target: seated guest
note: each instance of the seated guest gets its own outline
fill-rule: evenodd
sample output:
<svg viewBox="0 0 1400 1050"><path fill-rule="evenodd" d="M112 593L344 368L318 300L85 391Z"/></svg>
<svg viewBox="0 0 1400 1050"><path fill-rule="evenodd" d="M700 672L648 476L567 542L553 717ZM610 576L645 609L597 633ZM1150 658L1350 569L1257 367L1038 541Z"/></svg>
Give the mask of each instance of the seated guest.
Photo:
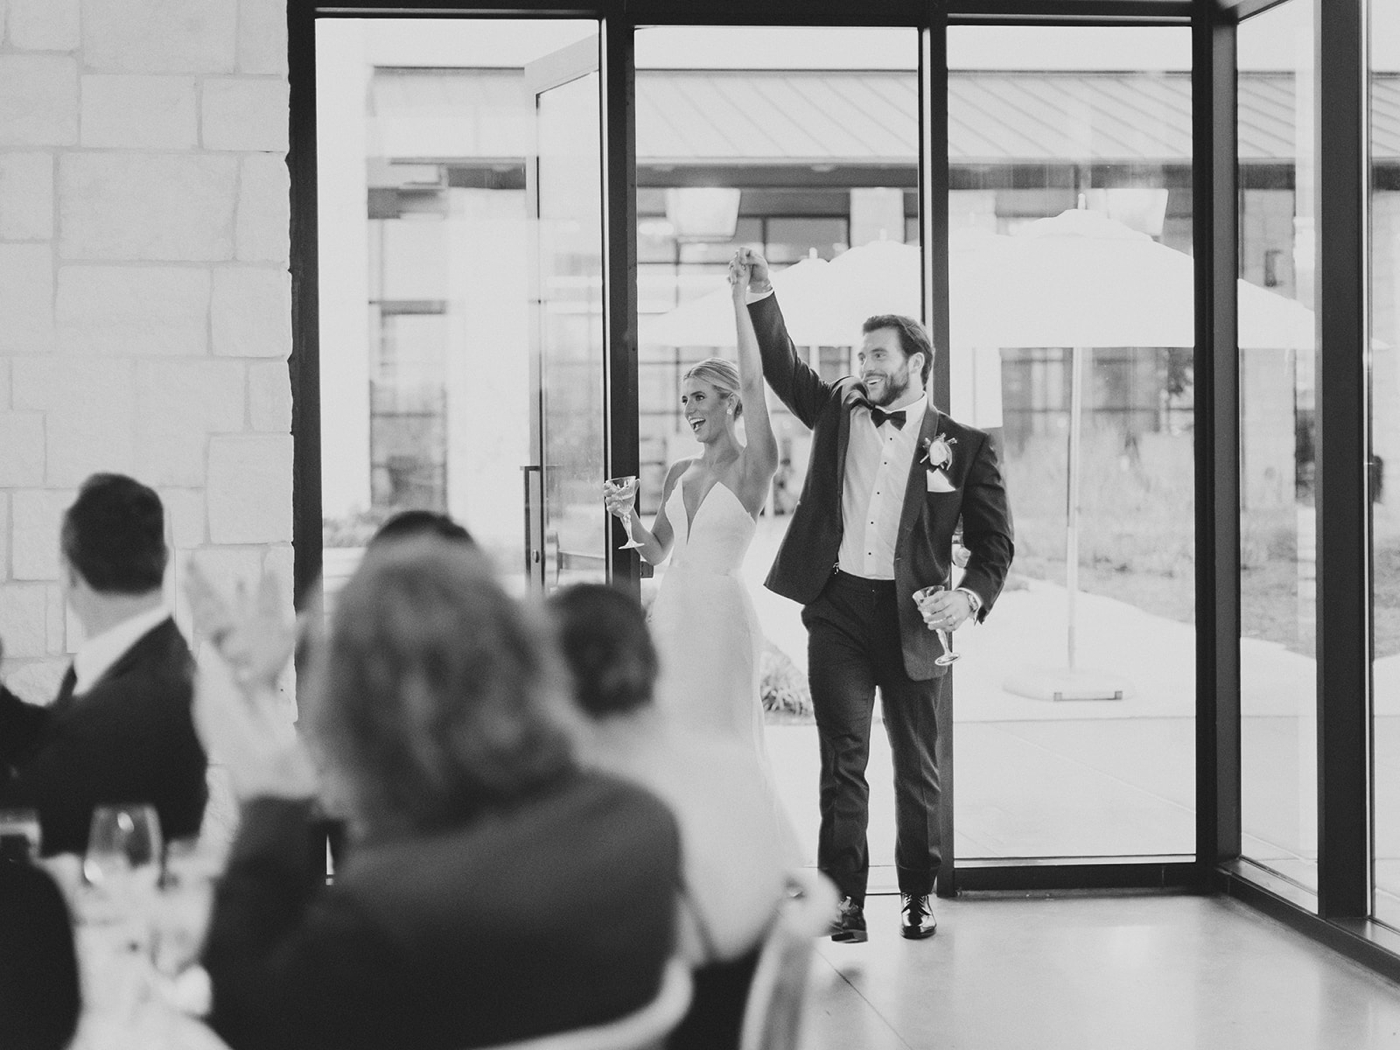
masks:
<svg viewBox="0 0 1400 1050"><path fill-rule="evenodd" d="M53 703L44 706L26 703L0 685L0 807L27 807L39 811L44 855L85 850L93 806L113 802L154 803L167 841L197 835L206 802L206 757L191 720L193 665L190 652L163 599L162 585L167 559L162 502L153 490L126 476L100 473L87 479L64 517L60 538L63 596L86 633Z"/></svg>
<svg viewBox="0 0 1400 1050"><path fill-rule="evenodd" d="M368 543L367 549L374 549L387 540L398 540L427 535L431 535L473 546L475 541L467 529L448 515L440 512L423 509L408 509L392 515L381 524Z"/></svg>
<svg viewBox="0 0 1400 1050"><path fill-rule="evenodd" d="M68 907L57 884L47 872L29 863L26 856L14 857L0 841L0 1044L8 1050L61 1050L68 1045L77 1027L80 1008L79 976Z"/></svg>
<svg viewBox="0 0 1400 1050"><path fill-rule="evenodd" d="M257 622L215 632L240 666L222 668L216 655L202 656L198 722L211 748L224 757L244 806L242 826L219 886L202 959L213 985L212 1025L234 1049L474 1048L606 1022L645 1006L656 994L673 946L673 904L680 849L674 820L660 800L635 786L576 766L563 725L568 716L564 678L547 631L501 589L484 554L439 538L426 537L373 549L340 594L328 637L303 680L303 718L329 787L347 806L353 849L327 887L305 836L317 784L309 754L278 716L270 677L236 636L257 633ZM191 574L191 602L202 628L219 602L201 576Z"/></svg>
<svg viewBox="0 0 1400 1050"><path fill-rule="evenodd" d="M367 544L366 551L379 550L385 543L404 541L426 536L433 536L474 548L475 541L466 528L445 513L424 509L408 509L392 515L382 523ZM344 864L346 852L346 838L344 821L337 816L335 805L325 805L314 821L311 830L314 842L326 841L332 867Z"/></svg>
<svg viewBox="0 0 1400 1050"><path fill-rule="evenodd" d="M639 603L618 589L596 584L580 584L557 591L548 601L565 658L573 674L576 701L589 719L581 751L583 761L643 784L671 805L680 825L684 861L679 922L682 953L698 967L692 1009L668 1046L717 1049L737 1046L742 1011L758 948L788 887L782 845L792 831L782 826L759 768L748 750L723 738L679 734L652 703L659 662Z"/></svg>

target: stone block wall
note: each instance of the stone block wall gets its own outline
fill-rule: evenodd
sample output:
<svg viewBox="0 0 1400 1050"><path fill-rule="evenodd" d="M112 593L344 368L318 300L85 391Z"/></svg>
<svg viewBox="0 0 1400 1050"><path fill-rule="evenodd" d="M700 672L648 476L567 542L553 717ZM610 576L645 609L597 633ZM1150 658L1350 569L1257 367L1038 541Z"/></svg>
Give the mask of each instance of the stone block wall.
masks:
<svg viewBox="0 0 1400 1050"><path fill-rule="evenodd" d="M174 557L166 588L178 611L181 569L194 556L224 580L254 576L267 564L291 579L292 468L291 399L286 361L291 348L287 146L288 126L285 0L0 0L0 454L0 637L6 646L1 672L12 689L29 699L49 698L82 634L62 605L57 549L59 520L83 478L96 471L126 472L157 488L166 504Z"/></svg>

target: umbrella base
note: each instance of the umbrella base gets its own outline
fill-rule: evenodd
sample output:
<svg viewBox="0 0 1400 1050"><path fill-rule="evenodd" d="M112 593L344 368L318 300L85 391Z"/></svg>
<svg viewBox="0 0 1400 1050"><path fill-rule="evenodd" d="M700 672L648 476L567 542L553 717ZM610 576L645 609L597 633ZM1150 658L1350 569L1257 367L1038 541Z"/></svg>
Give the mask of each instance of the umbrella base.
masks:
<svg viewBox="0 0 1400 1050"><path fill-rule="evenodd" d="M1121 676L1100 670L1058 667L1026 667L1008 676L1002 685L1007 691L1027 698L1053 701L1072 700L1124 700L1133 694L1132 684Z"/></svg>

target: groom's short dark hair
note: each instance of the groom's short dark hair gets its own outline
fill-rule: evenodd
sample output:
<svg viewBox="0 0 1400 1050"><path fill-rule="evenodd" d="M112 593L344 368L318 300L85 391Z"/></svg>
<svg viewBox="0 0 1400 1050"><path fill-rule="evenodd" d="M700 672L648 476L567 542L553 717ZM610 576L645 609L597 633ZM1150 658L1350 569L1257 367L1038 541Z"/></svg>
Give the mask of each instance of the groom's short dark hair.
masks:
<svg viewBox="0 0 1400 1050"><path fill-rule="evenodd" d="M862 333L867 334L880 329L890 328L897 332L901 349L906 359L916 353L924 354L921 374L922 384L928 386L934 355L934 351L931 339L925 326L917 320L908 316L892 314L870 316L863 324Z"/></svg>

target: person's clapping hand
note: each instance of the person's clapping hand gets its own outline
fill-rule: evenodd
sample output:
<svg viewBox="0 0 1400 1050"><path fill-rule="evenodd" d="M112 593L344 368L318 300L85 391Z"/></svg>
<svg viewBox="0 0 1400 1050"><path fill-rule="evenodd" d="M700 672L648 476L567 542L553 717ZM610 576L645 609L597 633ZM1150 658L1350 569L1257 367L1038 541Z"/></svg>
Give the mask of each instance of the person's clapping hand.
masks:
<svg viewBox="0 0 1400 1050"><path fill-rule="evenodd" d="M190 563L185 586L197 631L213 643L201 651L194 707L195 727L207 752L227 769L239 798L261 795L301 797L315 793L315 769L297 737L288 701L277 692L276 682L295 649L298 635L297 621L287 615L279 582L270 572L264 574L251 600L241 586L232 602L224 597L203 572Z"/></svg>
<svg viewBox="0 0 1400 1050"><path fill-rule="evenodd" d="M272 572L264 572L255 595L251 599L240 581L232 600L226 598L192 560L186 572L185 590L197 632L208 638L241 684L272 689L294 653L298 637L298 621L287 615L280 582Z"/></svg>

